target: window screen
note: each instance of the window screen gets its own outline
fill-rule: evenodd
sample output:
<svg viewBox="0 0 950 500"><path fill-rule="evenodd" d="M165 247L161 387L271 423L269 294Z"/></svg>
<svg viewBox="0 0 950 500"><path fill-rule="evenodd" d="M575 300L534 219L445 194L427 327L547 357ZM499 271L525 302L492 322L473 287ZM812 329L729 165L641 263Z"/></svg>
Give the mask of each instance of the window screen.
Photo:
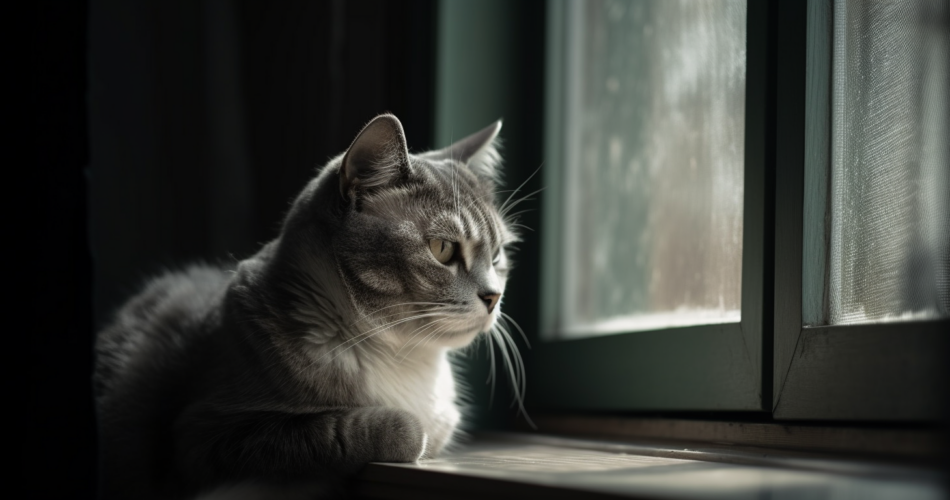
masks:
<svg viewBox="0 0 950 500"><path fill-rule="evenodd" d="M832 137L829 199L830 221L826 300L824 311L812 313L823 324L844 324L946 317L950 308L948 275L950 227L950 138L948 101L950 49L947 2L838 0L834 5L834 26L832 54Z"/></svg>
<svg viewBox="0 0 950 500"><path fill-rule="evenodd" d="M563 189L564 216L558 229L562 237L560 302L557 334L563 338L693 325L739 321L742 261L746 8L744 0L697 1L602 1L570 2L566 18L566 61L569 77L565 83Z"/></svg>

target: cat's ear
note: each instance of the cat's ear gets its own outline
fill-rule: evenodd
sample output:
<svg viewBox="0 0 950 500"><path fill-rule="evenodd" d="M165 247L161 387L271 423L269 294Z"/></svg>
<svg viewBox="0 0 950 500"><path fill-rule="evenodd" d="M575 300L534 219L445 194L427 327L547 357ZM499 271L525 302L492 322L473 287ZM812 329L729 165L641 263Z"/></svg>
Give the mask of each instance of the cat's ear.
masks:
<svg viewBox="0 0 950 500"><path fill-rule="evenodd" d="M351 191L371 190L376 187L387 185L409 175L409 156L404 132L400 121L393 115L385 114L376 117L362 129L348 149L342 161L339 174L341 195L349 198Z"/></svg>
<svg viewBox="0 0 950 500"><path fill-rule="evenodd" d="M482 178L497 182L499 175L498 169L501 163L501 157L498 150L500 146L498 136L503 121L499 120L474 134L468 136L437 152L438 156L446 158L451 158L465 163L472 172Z"/></svg>

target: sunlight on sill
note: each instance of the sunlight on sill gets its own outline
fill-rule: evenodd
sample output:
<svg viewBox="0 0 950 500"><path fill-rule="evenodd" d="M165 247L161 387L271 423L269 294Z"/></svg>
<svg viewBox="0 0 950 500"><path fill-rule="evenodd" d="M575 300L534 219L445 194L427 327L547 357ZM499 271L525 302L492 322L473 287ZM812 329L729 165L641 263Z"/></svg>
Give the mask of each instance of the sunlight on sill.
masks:
<svg viewBox="0 0 950 500"><path fill-rule="evenodd" d="M380 493L366 498L391 498L385 492L391 489L463 498L482 498L488 495L507 497L515 484L521 485L520 493L548 494L552 488L560 491L563 498L585 498L592 493L619 497L687 499L718 499L803 498L829 500L858 498L869 500L900 498L906 500L935 500L944 497L939 475L924 472L909 474L904 470L880 468L849 474L835 473L816 467L809 470L759 465L750 465L577 448L534 443L487 439L478 440L442 457L423 461L417 464L371 464L361 478L367 491ZM527 486L541 487L539 491L524 490Z"/></svg>

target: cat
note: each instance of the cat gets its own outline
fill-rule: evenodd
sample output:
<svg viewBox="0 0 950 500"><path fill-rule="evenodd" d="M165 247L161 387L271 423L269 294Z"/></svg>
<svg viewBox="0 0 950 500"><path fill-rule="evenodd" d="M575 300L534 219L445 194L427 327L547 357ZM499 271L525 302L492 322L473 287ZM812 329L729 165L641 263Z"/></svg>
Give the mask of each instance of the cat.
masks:
<svg viewBox="0 0 950 500"><path fill-rule="evenodd" d="M293 202L277 237L231 271L201 264L155 278L116 312L114 320L97 336L94 381L100 436L100 495L104 498L181 498L204 494L215 498L242 491L334 493L367 462L412 462L437 455L452 441L461 417L448 352L470 345L479 335L498 338L501 304L509 271L511 245L519 239L496 195L501 158L498 149L500 121L443 149L410 155L402 125L396 117L385 113L368 122L346 151L324 165Z"/></svg>

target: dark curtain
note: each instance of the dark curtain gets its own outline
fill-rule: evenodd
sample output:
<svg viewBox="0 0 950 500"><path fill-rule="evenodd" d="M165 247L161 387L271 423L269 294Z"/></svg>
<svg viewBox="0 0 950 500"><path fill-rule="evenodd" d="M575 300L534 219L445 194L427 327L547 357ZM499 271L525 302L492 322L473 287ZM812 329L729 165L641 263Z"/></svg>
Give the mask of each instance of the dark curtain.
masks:
<svg viewBox="0 0 950 500"><path fill-rule="evenodd" d="M345 150L362 125L381 112L393 112L403 121L411 149L422 150L431 147L434 97L435 1L393 1L257 2L228 0L127 2L119 0L92 0L89 41L91 169L91 242L96 265L95 311L98 324L151 274L195 260L226 262L244 258L276 235L280 220L292 199L327 159Z"/></svg>

